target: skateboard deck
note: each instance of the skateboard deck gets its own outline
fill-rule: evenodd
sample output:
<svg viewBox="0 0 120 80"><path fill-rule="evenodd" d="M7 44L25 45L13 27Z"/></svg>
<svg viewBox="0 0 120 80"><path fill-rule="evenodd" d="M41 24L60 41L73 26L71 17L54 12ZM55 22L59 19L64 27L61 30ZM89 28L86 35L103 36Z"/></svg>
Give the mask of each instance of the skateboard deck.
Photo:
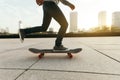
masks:
<svg viewBox="0 0 120 80"><path fill-rule="evenodd" d="M71 58L73 57L72 52L74 54L79 52L82 51L82 48L69 49L65 50L61 50L47 49L39 49L33 48L29 48L29 51L36 54L41 54L37 57L42 58L43 57L45 53L67 53L68 57Z"/></svg>

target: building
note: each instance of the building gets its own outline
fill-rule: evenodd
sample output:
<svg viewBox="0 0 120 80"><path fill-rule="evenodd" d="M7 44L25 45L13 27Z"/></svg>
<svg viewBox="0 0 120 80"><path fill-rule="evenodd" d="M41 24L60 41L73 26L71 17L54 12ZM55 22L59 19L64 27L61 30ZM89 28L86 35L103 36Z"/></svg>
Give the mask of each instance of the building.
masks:
<svg viewBox="0 0 120 80"><path fill-rule="evenodd" d="M101 11L100 13L99 11L98 18L98 23L99 27L103 28L101 27L106 26L106 20L107 18L106 11Z"/></svg>
<svg viewBox="0 0 120 80"><path fill-rule="evenodd" d="M78 19L78 13L76 12L71 12L70 15L70 27L69 32L77 32L77 27L78 25L77 24L77 19L78 21L77 17Z"/></svg>
<svg viewBox="0 0 120 80"><path fill-rule="evenodd" d="M116 27L120 27L120 12L114 12L112 15L112 26Z"/></svg>
<svg viewBox="0 0 120 80"><path fill-rule="evenodd" d="M111 29L112 31L116 31L119 32L120 30L120 11L112 13L112 25Z"/></svg>

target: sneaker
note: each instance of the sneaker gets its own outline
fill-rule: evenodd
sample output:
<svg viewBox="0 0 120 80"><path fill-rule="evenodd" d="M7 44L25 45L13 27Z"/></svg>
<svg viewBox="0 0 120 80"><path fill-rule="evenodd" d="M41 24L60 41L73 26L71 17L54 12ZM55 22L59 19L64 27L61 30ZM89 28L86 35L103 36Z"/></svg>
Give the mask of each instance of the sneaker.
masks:
<svg viewBox="0 0 120 80"><path fill-rule="evenodd" d="M19 29L19 36L21 43L23 43L25 35L25 33L23 29Z"/></svg>
<svg viewBox="0 0 120 80"><path fill-rule="evenodd" d="M67 48L62 45L58 46L54 46L54 50L67 50L69 48Z"/></svg>

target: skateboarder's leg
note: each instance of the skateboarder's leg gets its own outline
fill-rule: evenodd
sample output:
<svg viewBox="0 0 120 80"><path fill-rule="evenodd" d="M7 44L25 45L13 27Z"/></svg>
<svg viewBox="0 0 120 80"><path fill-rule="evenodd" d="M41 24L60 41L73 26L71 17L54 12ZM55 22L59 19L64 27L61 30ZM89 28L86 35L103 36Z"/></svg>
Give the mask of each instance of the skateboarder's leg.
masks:
<svg viewBox="0 0 120 80"><path fill-rule="evenodd" d="M43 9L44 8L47 13L48 11L48 14L56 20L60 25L61 26L58 32L57 39L56 37L55 45L54 49L63 49L61 50L66 49L62 44L62 41L65 33L67 29L68 25L67 21L65 17L60 9L57 5L57 4L51 1L45 1L43 5Z"/></svg>
<svg viewBox="0 0 120 80"><path fill-rule="evenodd" d="M52 16L60 25L61 26L58 32L57 38L56 38L54 50L55 49L68 49L66 48L62 45L62 41L67 29L68 25L67 21L64 15L60 9L55 3L54 6L51 11L53 12L50 13ZM55 14L53 14L54 11ZM57 47L58 47L59 48L57 48Z"/></svg>
<svg viewBox="0 0 120 80"><path fill-rule="evenodd" d="M49 14L45 9L43 6L44 17L43 15L43 22L42 26L38 26L30 28L24 29L20 29L19 31L19 35L22 43L24 40L24 38L26 34L28 34L36 32L45 32L48 28L52 18Z"/></svg>
<svg viewBox="0 0 120 80"><path fill-rule="evenodd" d="M48 28L52 18L51 17L47 12L48 11L44 10L43 22L42 26L38 26L30 28L24 29L24 30L26 34L38 32L45 32Z"/></svg>

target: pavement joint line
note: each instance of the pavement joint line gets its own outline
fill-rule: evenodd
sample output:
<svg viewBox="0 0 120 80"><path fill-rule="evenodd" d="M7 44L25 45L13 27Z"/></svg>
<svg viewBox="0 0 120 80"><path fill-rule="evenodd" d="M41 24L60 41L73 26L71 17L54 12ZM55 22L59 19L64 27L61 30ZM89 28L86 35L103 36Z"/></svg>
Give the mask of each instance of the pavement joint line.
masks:
<svg viewBox="0 0 120 80"><path fill-rule="evenodd" d="M26 72L29 70L30 70L31 67L39 61L40 60L36 60L35 62L26 69L14 79L16 80Z"/></svg>
<svg viewBox="0 0 120 80"><path fill-rule="evenodd" d="M0 70L25 70L27 69L19 68L0 68Z"/></svg>
<svg viewBox="0 0 120 80"><path fill-rule="evenodd" d="M107 57L119 63L120 63L120 61L106 54L105 54L102 52L98 50L94 49L94 50Z"/></svg>
<svg viewBox="0 0 120 80"><path fill-rule="evenodd" d="M58 72L65 72L78 73L82 73L93 74L106 75L111 75L120 76L120 74L109 73L105 73L95 72L81 71L76 71L64 70L56 70L44 69L29 69L31 70L35 70L39 71L37 70L41 71L45 71Z"/></svg>
<svg viewBox="0 0 120 80"><path fill-rule="evenodd" d="M14 80L16 80L26 72L26 70L24 71L15 78Z"/></svg>
<svg viewBox="0 0 120 80"><path fill-rule="evenodd" d="M83 73L92 74L105 75L109 75L120 76L120 74L109 73L105 73L95 72L81 71L77 71L63 70L57 70L43 69L33 69L27 68L29 69L16 68L0 68L0 69L5 70L24 70L20 75L19 73L19 77L18 75L15 80L16 80L26 72L30 70L44 71L55 72L64 72L77 73Z"/></svg>
<svg viewBox="0 0 120 80"><path fill-rule="evenodd" d="M93 44L96 45L120 45L120 44Z"/></svg>

